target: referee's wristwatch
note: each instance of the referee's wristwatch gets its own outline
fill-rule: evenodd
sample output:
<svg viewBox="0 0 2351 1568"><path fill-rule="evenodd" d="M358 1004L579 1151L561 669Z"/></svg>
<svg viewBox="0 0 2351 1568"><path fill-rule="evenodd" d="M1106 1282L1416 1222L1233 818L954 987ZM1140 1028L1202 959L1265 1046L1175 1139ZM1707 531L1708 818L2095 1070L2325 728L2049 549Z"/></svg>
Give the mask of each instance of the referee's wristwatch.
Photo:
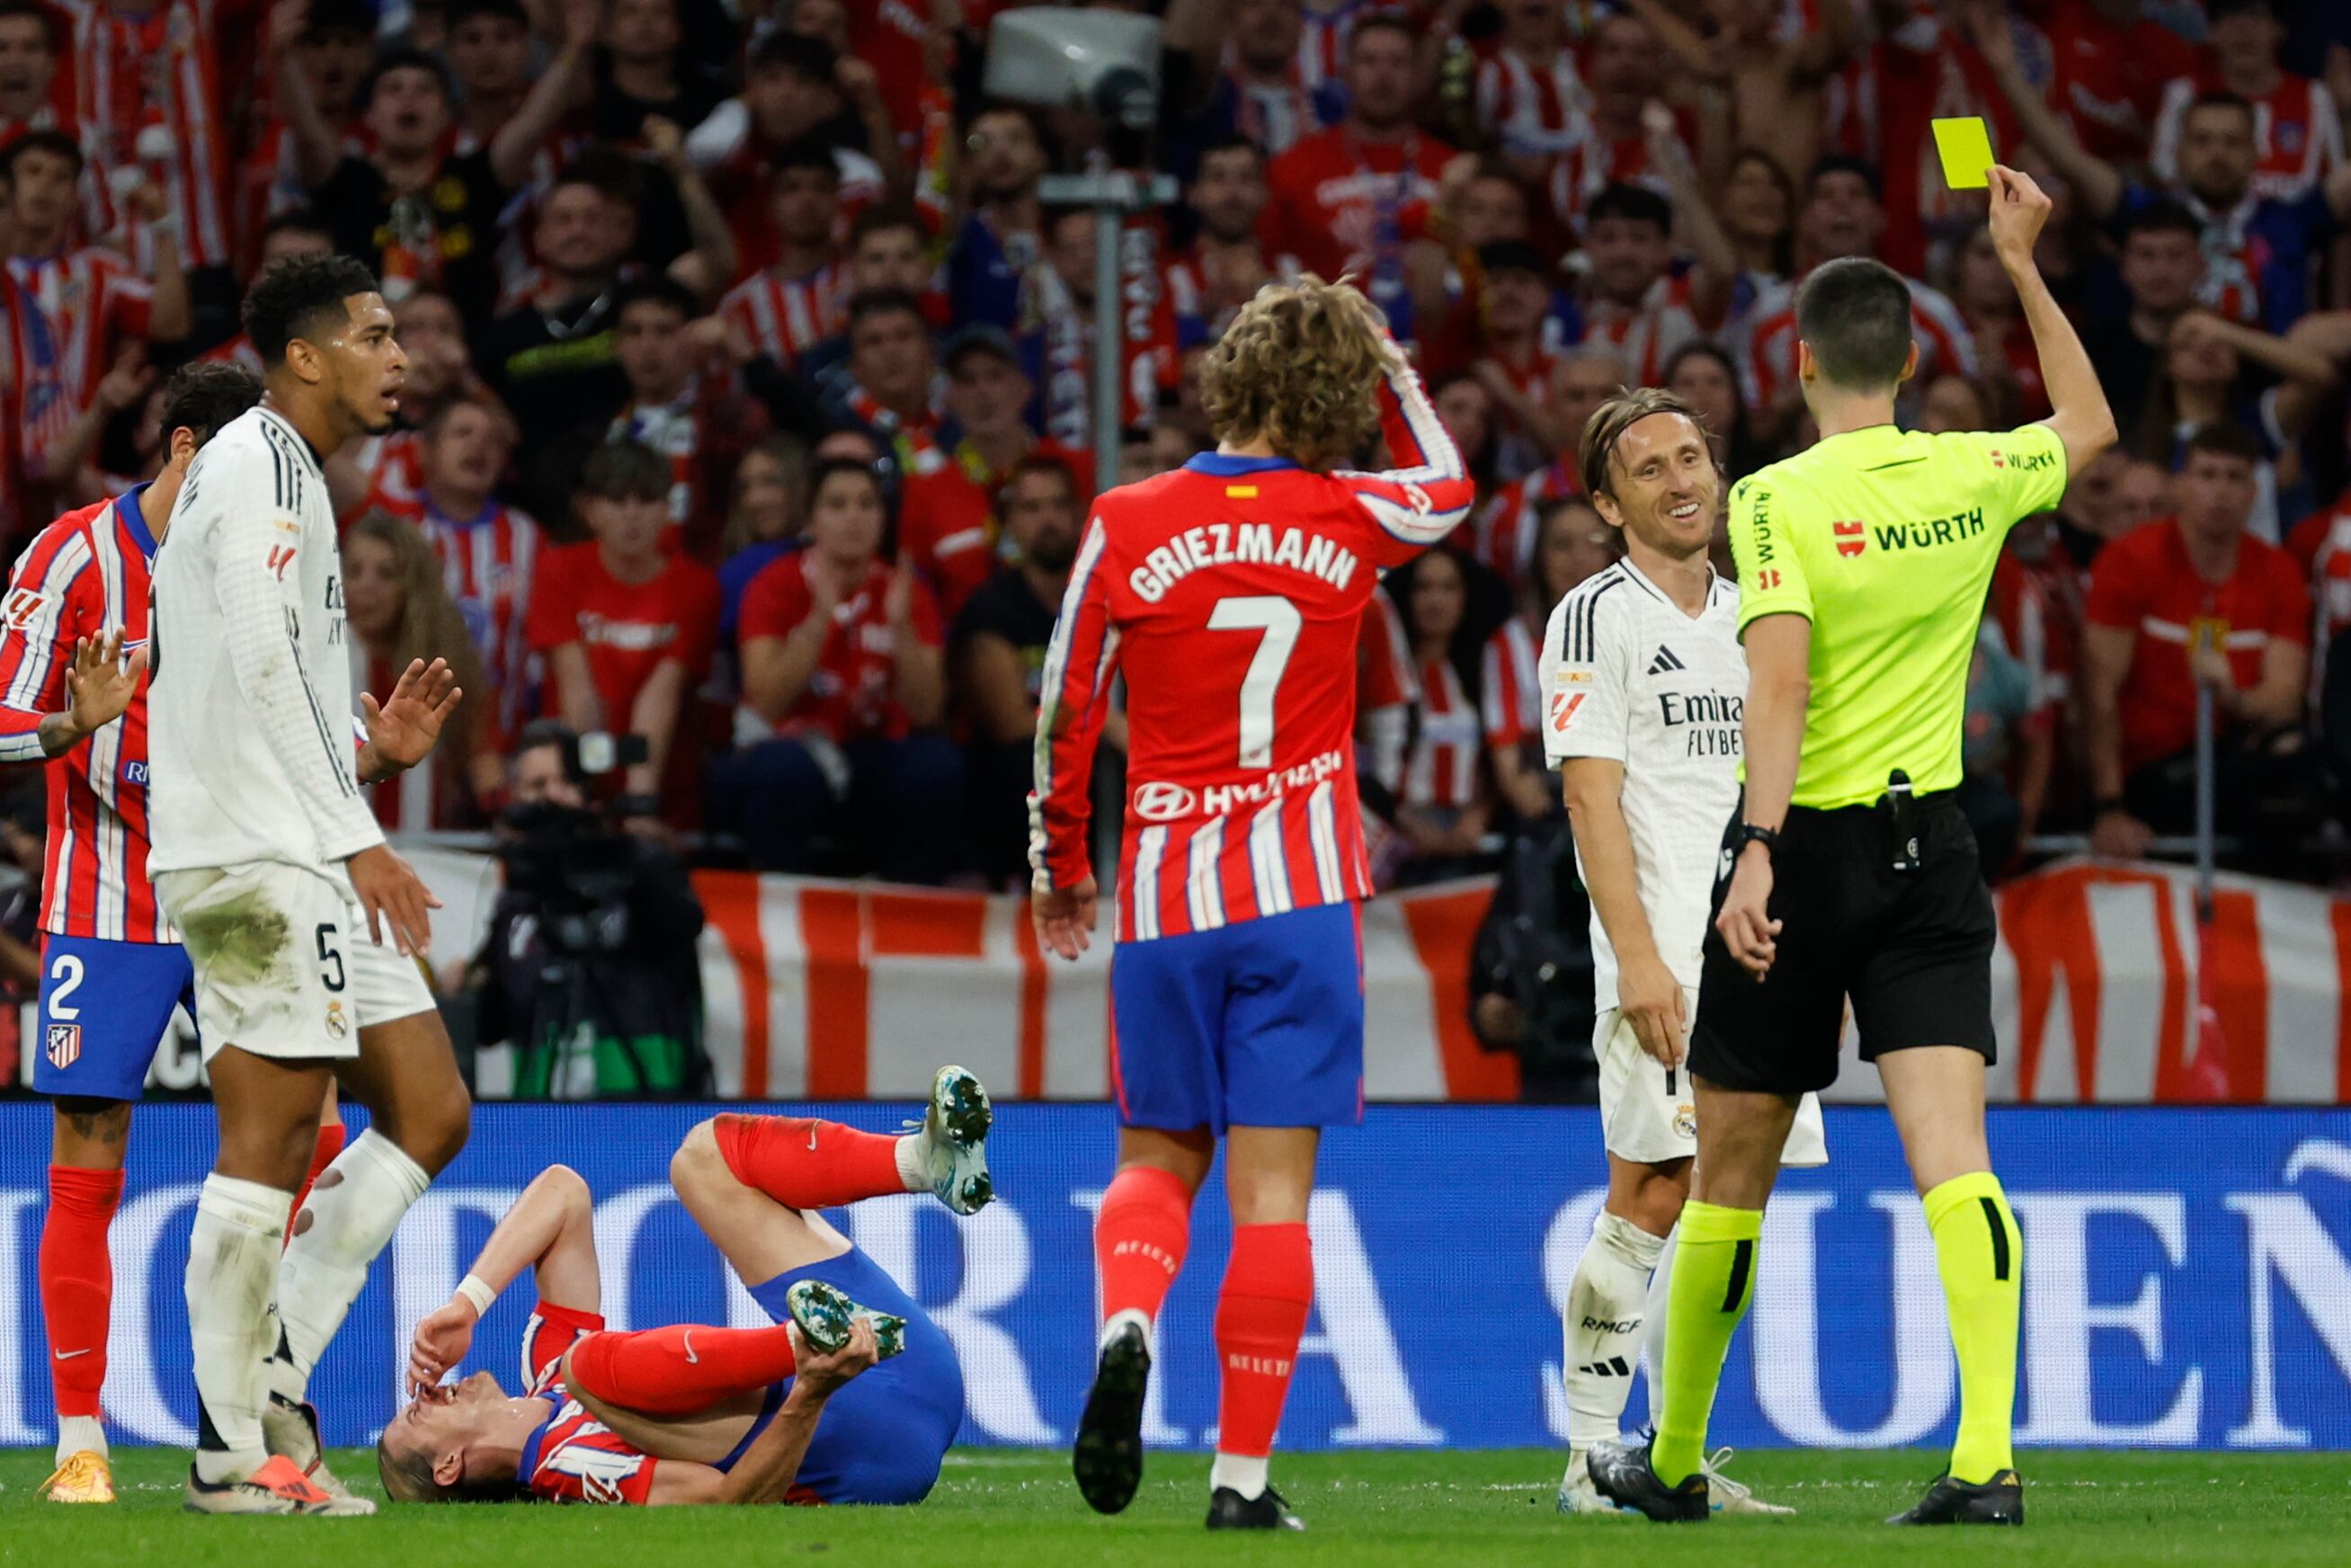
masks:
<svg viewBox="0 0 2351 1568"><path fill-rule="evenodd" d="M1775 852L1781 831L1742 821L1738 832L1734 848L1734 854L1743 853L1744 849L1750 843L1761 843L1768 853Z"/></svg>

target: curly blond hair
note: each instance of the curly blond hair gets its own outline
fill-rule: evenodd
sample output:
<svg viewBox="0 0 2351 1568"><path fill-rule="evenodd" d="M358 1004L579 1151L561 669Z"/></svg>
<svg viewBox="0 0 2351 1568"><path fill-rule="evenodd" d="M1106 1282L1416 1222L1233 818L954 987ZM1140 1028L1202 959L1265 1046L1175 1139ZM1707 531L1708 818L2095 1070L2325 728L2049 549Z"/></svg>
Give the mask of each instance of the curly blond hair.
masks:
<svg viewBox="0 0 2351 1568"><path fill-rule="evenodd" d="M1200 368L1201 403L1218 441L1242 445L1261 437L1280 455L1318 472L1353 460L1379 427L1377 392L1394 352L1383 316L1368 298L1344 277L1333 284L1306 273L1293 282L1269 283L1259 289L1210 349Z"/></svg>

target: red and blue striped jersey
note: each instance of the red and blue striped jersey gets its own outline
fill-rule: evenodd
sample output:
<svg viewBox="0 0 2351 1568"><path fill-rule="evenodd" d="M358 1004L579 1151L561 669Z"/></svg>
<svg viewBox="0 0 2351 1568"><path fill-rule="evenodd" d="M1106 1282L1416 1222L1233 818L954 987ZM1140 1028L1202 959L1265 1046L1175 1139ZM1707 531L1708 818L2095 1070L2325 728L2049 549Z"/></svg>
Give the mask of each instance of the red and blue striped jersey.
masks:
<svg viewBox="0 0 2351 1568"><path fill-rule="evenodd" d="M0 631L0 762L42 762L37 729L42 718L67 706L67 678L78 640L121 628L128 650L145 645L154 539L140 509L143 486L123 497L64 515L40 532L15 565ZM39 927L58 936L155 943L179 940L157 904L148 872L149 816L146 677L124 716L57 758L47 768L47 843Z"/></svg>
<svg viewBox="0 0 2351 1568"><path fill-rule="evenodd" d="M599 1315L541 1301L535 1306L522 1340L522 1369L526 1396L547 1399L555 1413L526 1440L517 1465L516 1486L528 1497L552 1501L646 1505L658 1461L611 1431L569 1394L561 1377L562 1357L576 1343L605 1327Z"/></svg>
<svg viewBox="0 0 2351 1568"><path fill-rule="evenodd" d="M1130 745L1116 936L1123 942L1213 929L1243 920L1368 896L1372 890L1362 832L1353 748L1359 639L1378 569L1400 563L1443 538L1468 512L1475 487L1415 373L1400 363L1379 395L1393 472L1314 474L1286 459L1203 455L1173 472L1097 498L1046 659L1031 804L1032 861L1040 888L1069 887L1089 875L1090 778L1115 673L1124 672Z"/></svg>

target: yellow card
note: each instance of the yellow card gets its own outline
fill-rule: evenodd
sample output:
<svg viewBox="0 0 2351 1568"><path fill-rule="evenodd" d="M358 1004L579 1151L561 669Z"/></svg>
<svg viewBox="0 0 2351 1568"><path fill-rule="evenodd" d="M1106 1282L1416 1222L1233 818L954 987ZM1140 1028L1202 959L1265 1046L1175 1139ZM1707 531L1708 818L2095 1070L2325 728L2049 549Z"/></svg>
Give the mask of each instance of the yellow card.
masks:
<svg viewBox="0 0 2351 1568"><path fill-rule="evenodd" d="M1931 126L1948 187L1954 190L1988 189L1988 171L1994 160L1986 122L1980 117L1933 119Z"/></svg>

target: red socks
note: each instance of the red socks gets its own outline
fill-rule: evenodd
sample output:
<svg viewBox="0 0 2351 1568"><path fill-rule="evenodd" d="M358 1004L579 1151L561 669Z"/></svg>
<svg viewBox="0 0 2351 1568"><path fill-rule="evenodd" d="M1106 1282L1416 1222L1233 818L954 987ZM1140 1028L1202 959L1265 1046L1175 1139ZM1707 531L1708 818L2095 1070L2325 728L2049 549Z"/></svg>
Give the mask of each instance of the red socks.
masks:
<svg viewBox="0 0 2351 1568"><path fill-rule="evenodd" d="M688 1324L641 1331L596 1333L581 1340L569 1351L570 1383L579 1389L621 1408L646 1416L665 1416L693 1414L731 1395L765 1387L795 1373L796 1360L789 1325L753 1329L732 1329Z"/></svg>
<svg viewBox="0 0 2351 1568"><path fill-rule="evenodd" d="M1106 1190L1096 1218L1094 1242L1104 1322L1122 1312L1137 1311L1154 1322L1187 1252L1191 1194L1175 1175L1154 1167L1136 1166L1118 1172Z"/></svg>
<svg viewBox="0 0 2351 1568"><path fill-rule="evenodd" d="M322 1124L318 1130L312 1160L301 1184L295 1194L284 1238L284 1244L289 1244L298 1231L303 1206L319 1176L340 1153L345 1145L347 1129L339 1122L331 1124Z"/></svg>
<svg viewBox="0 0 2351 1568"><path fill-rule="evenodd" d="M51 1165L48 1170L49 1204L44 1218L37 1260L39 1291L50 1349L49 1364L57 1411L61 1416L99 1416L105 1374L112 1281L108 1234L125 1184L122 1171L101 1171Z"/></svg>
<svg viewBox="0 0 2351 1568"><path fill-rule="evenodd" d="M827 1120L723 1113L715 1119L715 1134L723 1158L737 1178L790 1208L835 1207L909 1190L896 1163L897 1135L868 1133Z"/></svg>
<svg viewBox="0 0 2351 1568"><path fill-rule="evenodd" d="M1215 1319L1215 1336L1221 1370L1217 1448L1218 1453L1258 1458L1270 1455L1313 1295L1312 1260L1306 1224L1238 1226Z"/></svg>

